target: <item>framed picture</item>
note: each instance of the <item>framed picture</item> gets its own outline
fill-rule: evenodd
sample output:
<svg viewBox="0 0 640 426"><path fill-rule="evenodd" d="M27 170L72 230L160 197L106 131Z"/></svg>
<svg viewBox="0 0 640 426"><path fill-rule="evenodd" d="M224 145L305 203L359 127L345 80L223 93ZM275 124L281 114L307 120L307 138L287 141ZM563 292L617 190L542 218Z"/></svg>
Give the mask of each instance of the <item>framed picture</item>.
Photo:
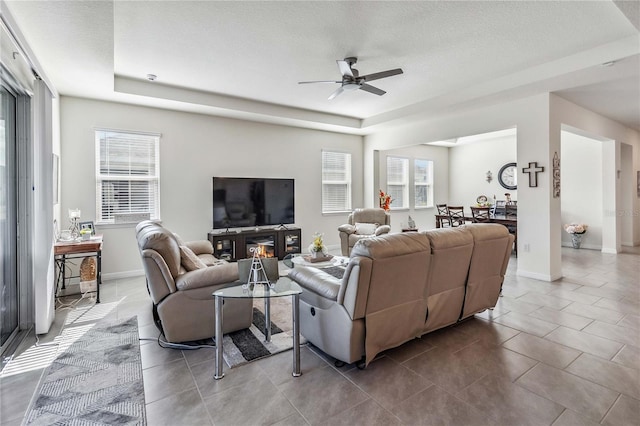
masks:
<svg viewBox="0 0 640 426"><path fill-rule="evenodd" d="M95 235L95 230L93 221L87 221L85 222L79 222L79 230L81 231L84 229L90 229L91 231L91 235Z"/></svg>

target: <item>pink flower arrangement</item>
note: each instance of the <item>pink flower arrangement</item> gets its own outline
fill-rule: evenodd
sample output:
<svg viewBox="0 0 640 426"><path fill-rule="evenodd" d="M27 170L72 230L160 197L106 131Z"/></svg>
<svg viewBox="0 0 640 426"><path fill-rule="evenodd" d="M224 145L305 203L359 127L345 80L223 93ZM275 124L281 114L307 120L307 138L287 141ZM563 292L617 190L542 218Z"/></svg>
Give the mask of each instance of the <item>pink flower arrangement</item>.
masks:
<svg viewBox="0 0 640 426"><path fill-rule="evenodd" d="M587 231L588 225L584 224L577 224L574 223L570 224L566 224L564 227L565 231L570 234L583 234Z"/></svg>

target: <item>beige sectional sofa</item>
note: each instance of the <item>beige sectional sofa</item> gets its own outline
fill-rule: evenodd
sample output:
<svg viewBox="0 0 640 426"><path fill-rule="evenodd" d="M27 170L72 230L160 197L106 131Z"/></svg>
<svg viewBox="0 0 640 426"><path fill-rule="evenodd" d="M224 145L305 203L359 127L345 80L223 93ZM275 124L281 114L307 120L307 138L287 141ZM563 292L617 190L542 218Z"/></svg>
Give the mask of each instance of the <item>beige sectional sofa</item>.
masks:
<svg viewBox="0 0 640 426"><path fill-rule="evenodd" d="M476 313L495 306L499 296L514 238L504 226L495 224L473 224L454 228L436 229L418 233L414 232L383 235L362 240L354 246L343 279L338 279L317 268L303 267L293 269L289 276L304 289L300 299L300 322L302 335L326 353L343 362L358 362L364 357L366 365L380 352L400 345L424 334L455 323Z"/></svg>

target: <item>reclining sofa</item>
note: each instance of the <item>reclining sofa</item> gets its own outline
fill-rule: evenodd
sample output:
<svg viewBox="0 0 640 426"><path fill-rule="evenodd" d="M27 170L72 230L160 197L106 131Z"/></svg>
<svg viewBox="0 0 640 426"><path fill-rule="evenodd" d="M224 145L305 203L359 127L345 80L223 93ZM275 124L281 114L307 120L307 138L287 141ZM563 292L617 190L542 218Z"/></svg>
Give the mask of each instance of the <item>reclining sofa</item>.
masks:
<svg viewBox="0 0 640 426"><path fill-rule="evenodd" d="M215 337L215 300L212 294L219 289L238 284L238 265L213 257L213 248L209 240L183 242L174 234L159 224L152 221L143 221L136 226L136 236L146 278L148 290L153 303L154 320L168 342L174 343L191 341ZM226 333L250 327L252 320L252 299L227 299L224 304L223 321L223 332ZM184 254L190 251L200 262L196 260L190 261Z"/></svg>
<svg viewBox="0 0 640 426"><path fill-rule="evenodd" d="M300 319L301 333L313 344L339 361L349 363L365 360L365 366L380 352L400 345L424 334L453 324L495 305L500 293L514 238L503 225L496 224L471 224L453 228L435 229L431 231L388 234L359 241L353 248L348 265L341 280L317 268L295 267L288 275L304 289L300 299Z"/></svg>

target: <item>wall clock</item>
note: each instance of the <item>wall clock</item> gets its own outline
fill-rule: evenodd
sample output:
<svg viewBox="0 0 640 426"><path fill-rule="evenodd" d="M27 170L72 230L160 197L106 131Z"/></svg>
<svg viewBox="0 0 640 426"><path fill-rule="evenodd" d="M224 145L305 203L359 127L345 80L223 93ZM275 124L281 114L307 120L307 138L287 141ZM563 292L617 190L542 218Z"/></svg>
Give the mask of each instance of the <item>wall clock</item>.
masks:
<svg viewBox="0 0 640 426"><path fill-rule="evenodd" d="M498 174L498 178L500 185L506 189L511 190L517 190L517 164L514 162L503 165Z"/></svg>

